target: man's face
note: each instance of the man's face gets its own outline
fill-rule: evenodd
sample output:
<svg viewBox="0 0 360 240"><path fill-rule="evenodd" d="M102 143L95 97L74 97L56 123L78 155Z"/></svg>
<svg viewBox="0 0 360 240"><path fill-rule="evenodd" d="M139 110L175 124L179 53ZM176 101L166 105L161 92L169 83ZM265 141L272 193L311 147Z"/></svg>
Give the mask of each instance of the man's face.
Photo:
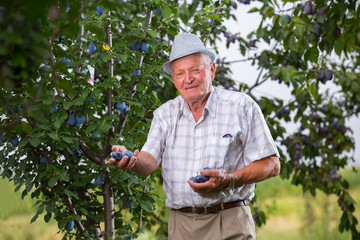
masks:
<svg viewBox="0 0 360 240"><path fill-rule="evenodd" d="M203 58L201 54L192 54L176 60L172 62L172 78L175 86L183 98L188 102L192 102L201 101L205 99L211 91L212 81L215 75L215 70L216 68L213 62L210 63Z"/></svg>

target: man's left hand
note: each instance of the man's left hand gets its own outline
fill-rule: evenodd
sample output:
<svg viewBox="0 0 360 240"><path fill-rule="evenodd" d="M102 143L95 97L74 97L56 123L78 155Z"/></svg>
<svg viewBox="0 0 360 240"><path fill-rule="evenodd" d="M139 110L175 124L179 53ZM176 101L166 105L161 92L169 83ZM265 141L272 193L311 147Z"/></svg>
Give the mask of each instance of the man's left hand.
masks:
<svg viewBox="0 0 360 240"><path fill-rule="evenodd" d="M206 176L210 176L210 178L207 182L201 183L196 183L191 180L188 180L188 182L193 191L200 193L209 193L221 190L226 187L229 183L229 177L228 175L217 170L211 170L205 169L207 170L201 170L200 173Z"/></svg>

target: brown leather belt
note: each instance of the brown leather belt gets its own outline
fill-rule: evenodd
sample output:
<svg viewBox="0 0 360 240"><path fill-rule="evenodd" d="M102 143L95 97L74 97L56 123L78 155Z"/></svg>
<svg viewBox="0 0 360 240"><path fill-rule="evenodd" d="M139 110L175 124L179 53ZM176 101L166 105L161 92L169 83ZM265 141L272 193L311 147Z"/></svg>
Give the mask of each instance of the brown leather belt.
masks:
<svg viewBox="0 0 360 240"><path fill-rule="evenodd" d="M199 214L215 213L223 210L240 206L246 206L248 205L248 201L246 200L240 200L240 201L224 203L217 204L217 205L201 207L185 207L178 209L173 209L175 210L186 213L190 213L190 212Z"/></svg>

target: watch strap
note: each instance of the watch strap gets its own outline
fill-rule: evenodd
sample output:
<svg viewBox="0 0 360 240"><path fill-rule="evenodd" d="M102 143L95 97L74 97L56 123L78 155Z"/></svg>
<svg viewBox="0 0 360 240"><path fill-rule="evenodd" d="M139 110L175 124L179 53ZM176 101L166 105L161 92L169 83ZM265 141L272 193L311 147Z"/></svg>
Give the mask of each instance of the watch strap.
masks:
<svg viewBox="0 0 360 240"><path fill-rule="evenodd" d="M228 173L228 174L230 178L230 180L229 185L224 189L226 190L230 190L234 189L235 185L235 179L233 174L232 173Z"/></svg>

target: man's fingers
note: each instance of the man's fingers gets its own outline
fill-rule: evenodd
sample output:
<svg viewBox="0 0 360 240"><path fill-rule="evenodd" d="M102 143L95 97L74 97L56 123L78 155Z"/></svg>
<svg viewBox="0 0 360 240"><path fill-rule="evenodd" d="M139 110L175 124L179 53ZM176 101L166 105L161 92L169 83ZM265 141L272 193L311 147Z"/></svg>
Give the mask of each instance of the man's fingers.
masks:
<svg viewBox="0 0 360 240"><path fill-rule="evenodd" d="M134 155L129 161L127 166L127 170L128 168L129 170L133 168L135 166L137 159L136 155L135 157Z"/></svg>
<svg viewBox="0 0 360 240"><path fill-rule="evenodd" d="M112 147L112 151L115 152L123 152L127 150L124 146L120 145L113 145Z"/></svg>
<svg viewBox="0 0 360 240"><path fill-rule="evenodd" d="M109 164L114 165L116 165L116 160L114 158L110 158L109 160Z"/></svg>

